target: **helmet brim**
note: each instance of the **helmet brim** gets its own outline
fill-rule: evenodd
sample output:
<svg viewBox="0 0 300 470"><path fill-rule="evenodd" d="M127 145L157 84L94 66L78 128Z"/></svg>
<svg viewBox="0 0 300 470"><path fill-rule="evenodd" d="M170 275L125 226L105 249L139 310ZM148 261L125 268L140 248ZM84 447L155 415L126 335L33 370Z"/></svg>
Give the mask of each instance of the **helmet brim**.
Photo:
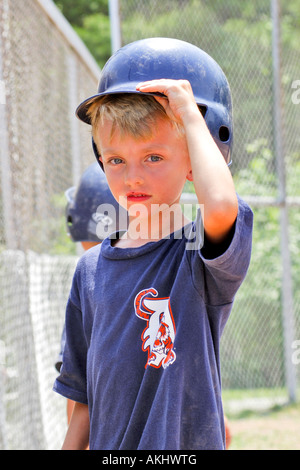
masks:
<svg viewBox="0 0 300 470"><path fill-rule="evenodd" d="M126 86L118 86L118 88L104 92L96 94L88 98L81 103L77 108L75 113L78 118L82 121L90 125L91 125L91 121L88 114L90 106L98 99L102 96L117 94L138 94L154 96L166 96L162 94L157 92L153 93L141 92L136 89L136 86L141 82L137 82L135 86L132 86L132 83L130 83L130 87ZM204 103L202 106L206 106Z"/></svg>
<svg viewBox="0 0 300 470"><path fill-rule="evenodd" d="M67 200L68 203L73 203L74 199L74 196L76 191L76 187L75 186L68 188L65 192L65 196Z"/></svg>

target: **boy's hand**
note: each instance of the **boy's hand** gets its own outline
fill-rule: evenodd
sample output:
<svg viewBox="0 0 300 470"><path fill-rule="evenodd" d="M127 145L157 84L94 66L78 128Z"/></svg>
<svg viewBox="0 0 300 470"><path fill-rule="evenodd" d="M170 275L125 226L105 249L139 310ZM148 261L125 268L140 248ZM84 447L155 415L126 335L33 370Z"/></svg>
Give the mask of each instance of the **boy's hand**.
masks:
<svg viewBox="0 0 300 470"><path fill-rule="evenodd" d="M201 116L201 114L195 101L191 85L187 80L159 79L155 80L147 81L137 85L137 90L141 92L155 93L159 93L165 96L154 95L155 99L163 106L169 118L184 125L185 123L185 119L192 113L196 113Z"/></svg>

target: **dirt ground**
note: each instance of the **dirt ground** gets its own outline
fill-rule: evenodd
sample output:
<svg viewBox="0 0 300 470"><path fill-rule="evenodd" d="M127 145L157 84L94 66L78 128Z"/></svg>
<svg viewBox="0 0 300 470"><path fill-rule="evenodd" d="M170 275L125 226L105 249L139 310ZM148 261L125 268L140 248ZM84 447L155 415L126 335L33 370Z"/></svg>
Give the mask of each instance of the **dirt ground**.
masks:
<svg viewBox="0 0 300 470"><path fill-rule="evenodd" d="M234 418L229 418L229 423L230 431L232 436L231 443L229 450L300 450L300 405L282 407L268 412L260 413L251 413L247 416Z"/></svg>

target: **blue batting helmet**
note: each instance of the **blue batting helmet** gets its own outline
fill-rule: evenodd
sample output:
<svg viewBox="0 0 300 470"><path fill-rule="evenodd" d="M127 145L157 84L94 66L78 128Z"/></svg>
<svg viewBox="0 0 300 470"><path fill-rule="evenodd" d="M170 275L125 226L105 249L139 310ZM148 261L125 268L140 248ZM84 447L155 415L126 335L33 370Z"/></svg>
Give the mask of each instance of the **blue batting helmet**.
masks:
<svg viewBox="0 0 300 470"><path fill-rule="evenodd" d="M165 38L149 38L136 41L125 46L112 55L102 70L98 89L98 93L85 100L78 106L76 113L79 119L89 124L88 108L98 97L109 94L130 93L141 93L135 89L137 84L144 81L163 78L178 79L185 79L189 81L192 87L196 102L204 114L206 123L227 164L230 164L233 138L232 102L230 88L226 76L215 60L205 52L196 46L181 40ZM97 159L100 159L94 141L93 146Z"/></svg>
<svg viewBox="0 0 300 470"><path fill-rule="evenodd" d="M101 242L105 237L118 230L127 228L127 212L117 202L113 196L108 186L104 172L100 168L96 162L86 169L81 178L78 187L71 187L65 192L67 200L66 213L67 231L74 242L90 241Z"/></svg>

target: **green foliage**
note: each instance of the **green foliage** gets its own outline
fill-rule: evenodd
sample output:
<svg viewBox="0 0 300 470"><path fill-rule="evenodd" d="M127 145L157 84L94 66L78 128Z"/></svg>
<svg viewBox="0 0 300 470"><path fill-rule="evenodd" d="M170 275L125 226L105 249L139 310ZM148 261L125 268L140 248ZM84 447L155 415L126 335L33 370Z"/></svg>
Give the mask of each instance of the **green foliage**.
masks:
<svg viewBox="0 0 300 470"><path fill-rule="evenodd" d="M54 1L63 14L73 26L83 26L85 18L88 16L96 14L101 14L108 15L108 0L54 0Z"/></svg>
<svg viewBox="0 0 300 470"><path fill-rule="evenodd" d="M273 153L268 146L267 139L261 138L249 144L245 144L246 151L250 158L248 158L249 162L247 167L237 171L234 176L236 189L241 194L245 195L266 196L266 195L276 197L278 183L275 170L274 157Z"/></svg>
<svg viewBox="0 0 300 470"><path fill-rule="evenodd" d="M108 0L75 0L54 0L58 7L90 51L100 67L102 67L111 55L110 25L108 9Z"/></svg>
<svg viewBox="0 0 300 470"><path fill-rule="evenodd" d="M98 64L102 68L111 55L110 28L110 24L108 16L104 14L99 13L87 16L83 20L83 26L74 26L74 28L77 33L86 45L90 51L92 51L94 57Z"/></svg>

